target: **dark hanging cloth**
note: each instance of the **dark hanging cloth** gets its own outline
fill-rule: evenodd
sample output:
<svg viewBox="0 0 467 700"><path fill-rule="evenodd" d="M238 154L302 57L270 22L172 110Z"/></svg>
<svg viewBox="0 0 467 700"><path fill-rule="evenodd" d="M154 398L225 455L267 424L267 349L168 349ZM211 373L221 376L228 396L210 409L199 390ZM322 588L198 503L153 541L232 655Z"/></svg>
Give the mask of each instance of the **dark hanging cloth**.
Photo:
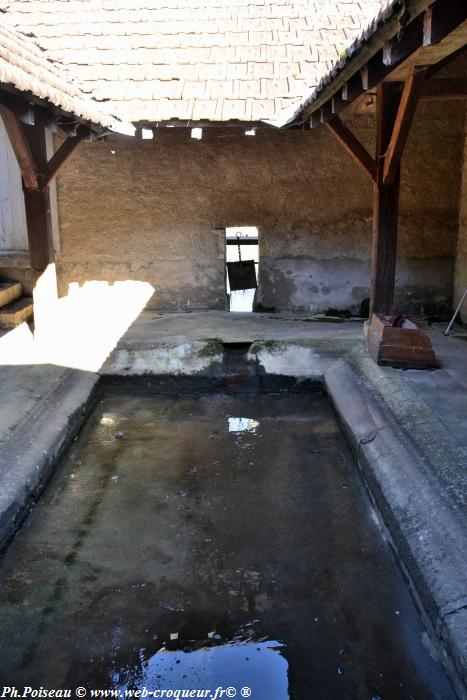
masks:
<svg viewBox="0 0 467 700"><path fill-rule="evenodd" d="M248 260L244 261L227 262L228 275L229 279L230 290L233 291L252 289L257 287L256 273L254 260Z"/></svg>

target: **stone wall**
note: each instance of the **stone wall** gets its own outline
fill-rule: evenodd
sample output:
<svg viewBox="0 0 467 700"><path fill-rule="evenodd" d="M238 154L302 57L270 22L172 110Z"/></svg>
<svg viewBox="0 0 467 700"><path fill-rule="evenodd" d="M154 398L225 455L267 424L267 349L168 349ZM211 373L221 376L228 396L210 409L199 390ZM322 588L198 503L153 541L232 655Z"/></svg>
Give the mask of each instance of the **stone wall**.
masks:
<svg viewBox="0 0 467 700"><path fill-rule="evenodd" d="M136 280L148 282L156 289L149 305L154 309L225 308L224 228L228 226L258 226L260 238L260 286L257 297L261 305L283 311L316 311L336 307L357 310L369 291L372 199L371 183L323 126L311 131L258 130L256 137L247 137L238 128L204 129L202 141L192 140L188 129L159 129L154 139L145 141L111 135L105 143L83 143L63 169L58 182L61 253L59 264L60 292L66 294L70 282ZM419 106L404 161L397 277L397 297L399 310L432 312L450 306L457 231L463 119L463 106L455 101L442 107L433 101ZM353 119L351 127L373 151L374 115Z"/></svg>

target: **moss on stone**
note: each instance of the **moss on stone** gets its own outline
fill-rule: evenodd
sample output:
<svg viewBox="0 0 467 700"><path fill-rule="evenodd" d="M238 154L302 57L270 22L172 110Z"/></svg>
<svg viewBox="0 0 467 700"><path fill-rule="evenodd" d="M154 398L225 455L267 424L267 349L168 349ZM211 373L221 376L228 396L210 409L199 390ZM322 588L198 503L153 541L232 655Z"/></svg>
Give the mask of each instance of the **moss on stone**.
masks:
<svg viewBox="0 0 467 700"><path fill-rule="evenodd" d="M222 344L218 338L212 338L206 340L206 344L198 352L198 357L203 358L210 357L214 357L223 354L223 348Z"/></svg>
<svg viewBox="0 0 467 700"><path fill-rule="evenodd" d="M270 352L279 352L284 349L285 345L283 341L269 340L260 340L256 341L250 346L249 353L252 354L258 354L263 351L266 350Z"/></svg>

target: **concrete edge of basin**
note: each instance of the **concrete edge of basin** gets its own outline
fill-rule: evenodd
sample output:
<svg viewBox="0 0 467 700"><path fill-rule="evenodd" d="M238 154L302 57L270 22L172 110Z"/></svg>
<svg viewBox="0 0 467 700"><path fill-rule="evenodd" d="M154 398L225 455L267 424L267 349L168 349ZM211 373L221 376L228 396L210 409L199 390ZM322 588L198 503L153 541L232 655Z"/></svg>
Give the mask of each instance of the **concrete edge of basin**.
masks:
<svg viewBox="0 0 467 700"><path fill-rule="evenodd" d="M25 422L17 428L0 452L0 553L4 550L15 535L28 513L33 503L38 497L54 472L60 458L66 450L85 420L93 403L99 378L97 374L75 370L69 370L47 397L47 401L41 401Z"/></svg>
<svg viewBox="0 0 467 700"><path fill-rule="evenodd" d="M362 378L347 359L339 359L324 374L325 386L373 501L381 517L400 565L457 693L462 700L467 698L467 580L464 564L467 560L467 535L461 519L457 518L444 497L435 478L431 478L422 456L397 425L397 421L382 401L369 391Z"/></svg>

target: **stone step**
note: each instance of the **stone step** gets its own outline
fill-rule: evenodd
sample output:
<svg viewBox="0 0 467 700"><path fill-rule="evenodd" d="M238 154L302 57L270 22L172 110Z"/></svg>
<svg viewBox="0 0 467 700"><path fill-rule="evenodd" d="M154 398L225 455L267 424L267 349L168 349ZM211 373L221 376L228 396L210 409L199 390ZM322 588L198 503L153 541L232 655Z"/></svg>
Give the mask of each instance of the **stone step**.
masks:
<svg viewBox="0 0 467 700"><path fill-rule="evenodd" d="M0 281L0 307L3 307L8 304L22 297L22 286L20 282L16 282Z"/></svg>
<svg viewBox="0 0 467 700"><path fill-rule="evenodd" d="M33 302L32 297L25 297L14 301L0 308L0 328L12 328L19 325L30 318L33 313Z"/></svg>

